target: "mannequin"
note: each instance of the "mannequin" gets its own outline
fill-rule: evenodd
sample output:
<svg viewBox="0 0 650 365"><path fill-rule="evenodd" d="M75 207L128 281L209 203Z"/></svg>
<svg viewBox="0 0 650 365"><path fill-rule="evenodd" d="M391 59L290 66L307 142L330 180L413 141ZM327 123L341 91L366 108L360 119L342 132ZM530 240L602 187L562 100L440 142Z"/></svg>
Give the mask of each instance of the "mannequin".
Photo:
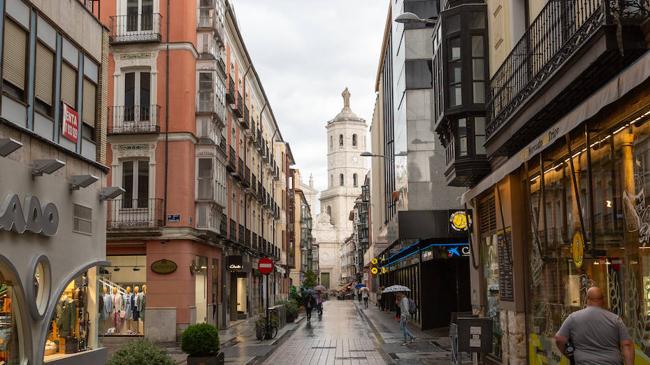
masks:
<svg viewBox="0 0 650 365"><path fill-rule="evenodd" d="M114 327L116 332L119 331L120 326L121 322L120 314L124 309L124 303L122 295L119 294L117 287L113 287L112 291L111 300L113 305L112 312L112 318Z"/></svg>
<svg viewBox="0 0 650 365"><path fill-rule="evenodd" d="M134 288L134 293L132 297L132 316L134 327L133 331L139 334L140 333L139 328L140 312L139 303L140 289L137 285Z"/></svg>
<svg viewBox="0 0 650 365"><path fill-rule="evenodd" d="M108 286L103 286L103 306L102 310L100 314L100 318L104 321L103 324L105 328L110 328L111 318L111 314L113 310L113 306L112 297L108 290Z"/></svg>
<svg viewBox="0 0 650 365"><path fill-rule="evenodd" d="M126 293L123 295L124 305L125 316L124 318L126 325L126 330L129 331L131 330L132 320L133 318L132 313L133 309L132 304L133 295L131 292L131 287L127 285L126 289Z"/></svg>

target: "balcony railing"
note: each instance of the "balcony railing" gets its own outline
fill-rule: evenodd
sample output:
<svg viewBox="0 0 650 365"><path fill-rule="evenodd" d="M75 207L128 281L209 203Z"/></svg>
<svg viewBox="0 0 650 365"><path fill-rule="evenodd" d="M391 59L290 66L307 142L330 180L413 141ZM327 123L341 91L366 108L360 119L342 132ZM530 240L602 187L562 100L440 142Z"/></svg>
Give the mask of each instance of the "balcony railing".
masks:
<svg viewBox="0 0 650 365"><path fill-rule="evenodd" d="M242 117L243 111L243 102L241 93L239 91L235 91L235 99L233 103L232 102L231 107L234 113L237 117Z"/></svg>
<svg viewBox="0 0 650 365"><path fill-rule="evenodd" d="M147 42L159 42L161 39L161 15L157 13L148 13L143 14L134 14L114 16L110 16L111 26L111 30L109 39L111 43L124 43Z"/></svg>
<svg viewBox="0 0 650 365"><path fill-rule="evenodd" d="M257 234L253 232L252 235L252 246L250 246L254 249L257 249L258 247L258 236Z"/></svg>
<svg viewBox="0 0 650 365"><path fill-rule="evenodd" d="M245 129L249 129L250 127L250 121L249 110L247 106L245 106L244 105L243 110L242 127Z"/></svg>
<svg viewBox="0 0 650 365"><path fill-rule="evenodd" d="M237 162L235 149L231 146L229 150L230 151L229 153L228 166L227 166L230 170L234 172L236 169L236 164Z"/></svg>
<svg viewBox="0 0 650 365"><path fill-rule="evenodd" d="M507 122L512 114L534 94L554 75L557 70L589 41L605 24L615 24L613 19L618 18L620 23L627 24L647 19L650 2L646 0L549 0L538 16L517 43L491 80L491 96L488 106L492 117L486 129L488 138L498 129Z"/></svg>
<svg viewBox="0 0 650 365"><path fill-rule="evenodd" d="M221 136L220 141L218 146L220 151L225 155L227 154L227 147L226 140L224 136Z"/></svg>
<svg viewBox="0 0 650 365"><path fill-rule="evenodd" d="M245 237L245 229L243 225L239 225L239 232L238 241L240 244L245 245L246 242Z"/></svg>
<svg viewBox="0 0 650 365"><path fill-rule="evenodd" d="M246 229L245 232L245 244L247 247L251 247L251 231L248 229Z"/></svg>
<svg viewBox="0 0 650 365"><path fill-rule="evenodd" d="M228 226L228 224L227 217L222 213L219 219L219 233L222 237L226 237Z"/></svg>
<svg viewBox="0 0 650 365"><path fill-rule="evenodd" d="M247 166L245 166L243 172L243 178L242 182L245 187L250 187L251 183L251 177L250 168Z"/></svg>
<svg viewBox="0 0 650 365"><path fill-rule="evenodd" d="M109 230L151 229L162 227L164 218L162 213L163 199L149 198L151 199L116 199L108 201L108 217L107 226Z"/></svg>
<svg viewBox="0 0 650 365"><path fill-rule="evenodd" d="M108 129L108 134L125 134L148 133L156 133L160 131L159 122L160 106L156 105L149 105L141 106L138 105L134 106L115 106L109 107L109 120L111 124Z"/></svg>
<svg viewBox="0 0 650 365"><path fill-rule="evenodd" d="M234 220L230 219L230 224L229 237L230 241L235 242L236 242L237 224Z"/></svg>
<svg viewBox="0 0 650 365"><path fill-rule="evenodd" d="M235 103L236 97L236 92L234 80L232 75L231 74L228 78L228 85L226 93L226 100L231 106Z"/></svg>

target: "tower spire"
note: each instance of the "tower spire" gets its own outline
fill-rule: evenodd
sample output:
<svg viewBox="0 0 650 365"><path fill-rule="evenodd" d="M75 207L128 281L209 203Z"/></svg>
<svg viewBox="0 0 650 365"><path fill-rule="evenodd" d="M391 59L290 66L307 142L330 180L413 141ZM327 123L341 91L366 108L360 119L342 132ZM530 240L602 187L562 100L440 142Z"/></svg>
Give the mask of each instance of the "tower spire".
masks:
<svg viewBox="0 0 650 365"><path fill-rule="evenodd" d="M310 174L309 182L309 186L312 188L314 187L314 183L313 174Z"/></svg>

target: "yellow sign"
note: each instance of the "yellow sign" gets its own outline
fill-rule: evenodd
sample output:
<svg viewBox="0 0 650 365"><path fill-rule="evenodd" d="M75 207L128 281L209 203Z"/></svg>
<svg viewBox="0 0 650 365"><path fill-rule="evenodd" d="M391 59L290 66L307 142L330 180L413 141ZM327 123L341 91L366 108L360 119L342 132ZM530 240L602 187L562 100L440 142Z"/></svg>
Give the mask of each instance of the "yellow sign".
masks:
<svg viewBox="0 0 650 365"><path fill-rule="evenodd" d="M382 267L381 269L381 273L384 274L388 271L385 267Z"/></svg>
<svg viewBox="0 0 650 365"><path fill-rule="evenodd" d="M450 219L450 223L452 228L457 231L465 231L469 228L470 219L464 211L458 211L451 214Z"/></svg>
<svg viewBox="0 0 650 365"><path fill-rule="evenodd" d="M376 258L372 258L371 260L371 264L373 265L377 265L378 261L378 259Z"/></svg>
<svg viewBox="0 0 650 365"><path fill-rule="evenodd" d="M571 248L573 260L576 268L580 269L583 265L584 249L584 239L580 231L576 231L573 236L572 240L572 244Z"/></svg>
<svg viewBox="0 0 650 365"><path fill-rule="evenodd" d="M378 271L379 270L375 267L372 267L371 270L370 269L372 275L377 275Z"/></svg>

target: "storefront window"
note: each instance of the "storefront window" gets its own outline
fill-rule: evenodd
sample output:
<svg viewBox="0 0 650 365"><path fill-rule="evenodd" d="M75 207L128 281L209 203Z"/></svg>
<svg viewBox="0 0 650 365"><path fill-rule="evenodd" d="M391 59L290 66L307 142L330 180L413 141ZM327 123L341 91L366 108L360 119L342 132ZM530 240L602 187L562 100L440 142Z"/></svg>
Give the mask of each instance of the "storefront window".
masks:
<svg viewBox="0 0 650 365"><path fill-rule="evenodd" d="M530 229L530 285L531 301L529 317L529 355L533 361L544 359L549 364L560 364L562 357L553 342L553 336L570 313L584 307L587 289L593 285L604 289L607 309L622 317L637 345L637 356L647 356L650 352L650 251L647 247L650 242L650 202L646 202L645 193L650 186L647 176L650 171L650 125L624 127L593 128L605 132L589 134L589 151L584 135L574 139L570 151L565 143L545 152L542 161L550 161L541 166L532 164L525 182L530 192L528 206Z"/></svg>
<svg viewBox="0 0 650 365"><path fill-rule="evenodd" d="M18 336L16 318L16 310L14 302L12 285L2 277L0 273L0 364L12 365L19 364L19 357Z"/></svg>
<svg viewBox="0 0 650 365"><path fill-rule="evenodd" d="M111 265L101 269L99 301L99 335L104 336L144 336L144 330L145 311L146 303L146 255L135 255L131 256L106 256Z"/></svg>
<svg viewBox="0 0 650 365"><path fill-rule="evenodd" d="M50 323L45 348L45 362L65 357L69 355L89 350L97 347L96 334L96 326L97 314L91 309L97 306L96 295L96 269L91 269L77 277L68 284L57 302L54 317Z"/></svg>

